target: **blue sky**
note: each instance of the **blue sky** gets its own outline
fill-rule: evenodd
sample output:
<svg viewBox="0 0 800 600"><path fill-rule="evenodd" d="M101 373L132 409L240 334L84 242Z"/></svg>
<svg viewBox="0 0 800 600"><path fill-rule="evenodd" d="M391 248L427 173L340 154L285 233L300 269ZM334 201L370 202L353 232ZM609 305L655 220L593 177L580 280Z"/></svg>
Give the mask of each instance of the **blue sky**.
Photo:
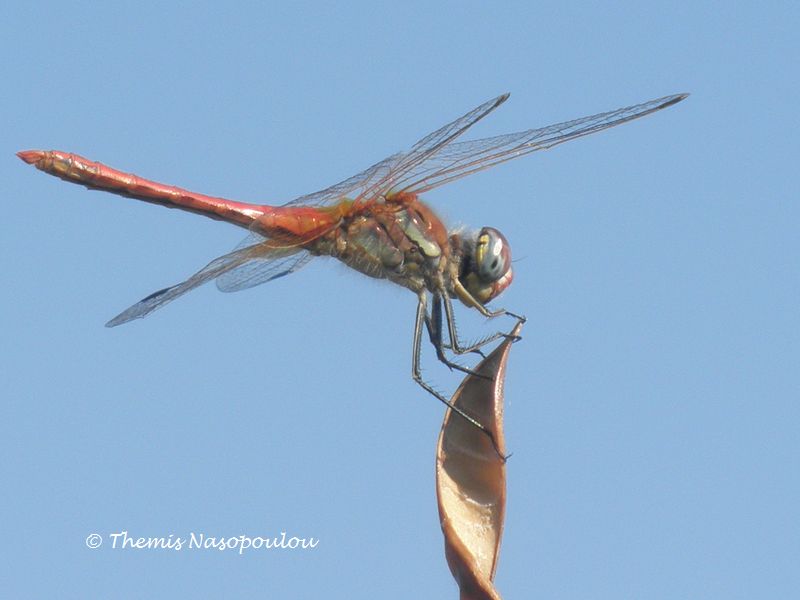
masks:
<svg viewBox="0 0 800 600"><path fill-rule="evenodd" d="M1 293L2 422L5 595L22 598L256 597L289 598L457 598L444 558L434 496L434 448L444 411L409 379L414 296L321 259L292 277L231 296L208 285L141 321L108 331L105 321L146 294L179 281L238 243L242 231L224 224L68 185L22 164L13 153L27 148L64 149L161 181L245 201L281 203L349 176L491 97L509 90L511 99L471 134L480 137L544 125L679 92L692 92L690 99L658 115L493 169L432 192L427 199L451 226L494 226L506 233L516 258L516 280L498 304L528 315L523 341L512 349L507 385L506 434L510 451L506 530L496 582L504 598L787 598L799 588L800 425L797 118L798 9L795 3L561 3L281 3L132 3L103 7L81 2L14 3L2 22L4 215L1 242L8 276ZM132 536L293 534L321 540L314 551L237 553L111 549L107 535L125 530ZM426 352L426 376L452 392L458 382ZM481 320L460 309L462 331L474 337L490 329ZM94 531L107 539L100 549L88 549L83 540Z"/></svg>

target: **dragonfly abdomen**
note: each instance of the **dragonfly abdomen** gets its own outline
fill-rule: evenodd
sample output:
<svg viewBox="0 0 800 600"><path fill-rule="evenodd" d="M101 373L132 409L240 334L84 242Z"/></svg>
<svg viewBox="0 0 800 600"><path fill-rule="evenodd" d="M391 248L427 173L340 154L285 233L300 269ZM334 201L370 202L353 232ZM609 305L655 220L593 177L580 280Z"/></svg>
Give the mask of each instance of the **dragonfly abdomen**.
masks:
<svg viewBox="0 0 800 600"><path fill-rule="evenodd" d="M329 208L305 207L275 207L263 206L263 212L254 219L251 229L268 237L282 239L295 242L299 245L305 245L332 231L343 222L347 203Z"/></svg>
<svg viewBox="0 0 800 600"><path fill-rule="evenodd" d="M244 227L249 227L255 218L262 214L268 207L208 196L143 178L131 173L124 172L75 154L54 150L49 151L29 150L16 153L20 158L40 170L69 182L83 185L90 189L100 190L168 207L191 212Z"/></svg>

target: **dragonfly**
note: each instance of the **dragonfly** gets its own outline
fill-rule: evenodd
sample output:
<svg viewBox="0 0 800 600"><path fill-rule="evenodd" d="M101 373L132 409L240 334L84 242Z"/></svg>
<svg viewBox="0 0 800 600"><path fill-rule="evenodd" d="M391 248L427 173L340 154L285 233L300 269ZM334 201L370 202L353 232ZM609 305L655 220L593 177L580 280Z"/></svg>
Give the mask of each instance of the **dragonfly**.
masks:
<svg viewBox="0 0 800 600"><path fill-rule="evenodd" d="M543 127L464 142L458 138L510 98L506 93L486 102L417 141L408 151L393 154L354 176L325 189L295 199L281 206L246 203L205 195L138 177L69 152L29 150L16 153L22 160L51 175L86 187L198 214L248 229L248 236L234 250L215 259L183 282L152 293L106 323L110 328L145 316L212 279L222 292L234 292L272 281L298 271L315 256L330 256L370 277L387 280L408 289L417 296L412 352L412 377L417 384L491 437L487 429L474 418L459 409L421 376L420 360L423 329L427 332L439 360L450 368L475 374L454 359L510 334L498 332L473 343L462 343L457 331L453 299L491 319L505 314L522 323L524 316L502 309L490 309L487 305L509 287L513 278L510 244L500 231L489 226L470 232L448 228L419 196L440 186L507 161L640 118L683 101L689 94L674 94L619 109Z"/></svg>

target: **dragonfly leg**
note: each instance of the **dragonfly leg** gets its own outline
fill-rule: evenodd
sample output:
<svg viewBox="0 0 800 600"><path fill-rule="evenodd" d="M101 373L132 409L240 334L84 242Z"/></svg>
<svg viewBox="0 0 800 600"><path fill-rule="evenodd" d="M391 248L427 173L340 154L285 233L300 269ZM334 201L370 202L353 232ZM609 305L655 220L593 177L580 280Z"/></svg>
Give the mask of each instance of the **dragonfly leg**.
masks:
<svg viewBox="0 0 800 600"><path fill-rule="evenodd" d="M452 343L445 343L442 338L441 315L441 300L438 305L435 305L436 312L432 314L432 318L435 318L436 327L438 332L438 340L434 339L432 329L434 326L434 322L426 316L426 325L431 336L431 341L434 346L438 348L437 344L441 344L441 348L452 351ZM487 358L484 352L478 348L476 348L471 351L477 354L483 358Z"/></svg>
<svg viewBox="0 0 800 600"><path fill-rule="evenodd" d="M432 339L434 336L434 331L430 328L431 322L427 315L426 298L424 294L420 294L419 299L415 324L414 336L412 352L412 376L415 382L425 390L453 411L465 419L471 424L476 427L488 436L499 455L504 458L502 454L499 450L493 434L484 426L478 421L453 404L423 379L420 370L420 357L423 325L427 325Z"/></svg>
<svg viewBox="0 0 800 600"><path fill-rule="evenodd" d="M453 290L456 296L468 306L475 308L484 316L488 318L492 318L504 315L507 315L517 319L520 324L526 322L526 316L519 315L503 309L492 311L488 309L470 294L468 290L457 280L453 282ZM448 315L452 315L452 308L449 302L449 296L445 296L445 300L447 301L449 310Z"/></svg>
<svg viewBox="0 0 800 600"><path fill-rule="evenodd" d="M452 349L452 345L443 344L442 310L441 305L441 296L438 294L434 294L430 318L426 312L425 317L425 322L431 342L435 349L439 360L448 367L470 375L490 379L484 375L480 374L469 368L448 359L444 352L445 349Z"/></svg>
<svg viewBox="0 0 800 600"><path fill-rule="evenodd" d="M459 341L452 302L448 296L443 296L445 312L451 344L452 351L456 354L463 354L476 351L485 345L502 338L512 338L514 342L520 340L519 336L510 336L510 334L502 332L497 332L471 344L464 345ZM525 317L520 316L501 309L493 312L480 305L475 306L486 316L490 318L503 315L509 315L521 322L525 322Z"/></svg>

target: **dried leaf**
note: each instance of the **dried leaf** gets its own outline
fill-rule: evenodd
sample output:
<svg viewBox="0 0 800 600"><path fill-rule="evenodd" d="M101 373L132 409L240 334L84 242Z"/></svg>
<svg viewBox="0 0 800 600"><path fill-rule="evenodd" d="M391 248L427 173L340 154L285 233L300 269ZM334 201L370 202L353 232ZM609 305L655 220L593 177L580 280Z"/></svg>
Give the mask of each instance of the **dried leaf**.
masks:
<svg viewBox="0 0 800 600"><path fill-rule="evenodd" d="M452 401L457 407L472 416L492 433L495 443L483 432L459 415L447 410L437 446L436 476L438 505L441 525L445 540L445 552L449 567L460 588L460 600L501 600L492 582L496 570L505 514L505 446L503 432L503 391L506 365L512 340L505 340L473 370L480 375L468 375L454 395ZM517 335L522 326L518 324L512 335Z"/></svg>

